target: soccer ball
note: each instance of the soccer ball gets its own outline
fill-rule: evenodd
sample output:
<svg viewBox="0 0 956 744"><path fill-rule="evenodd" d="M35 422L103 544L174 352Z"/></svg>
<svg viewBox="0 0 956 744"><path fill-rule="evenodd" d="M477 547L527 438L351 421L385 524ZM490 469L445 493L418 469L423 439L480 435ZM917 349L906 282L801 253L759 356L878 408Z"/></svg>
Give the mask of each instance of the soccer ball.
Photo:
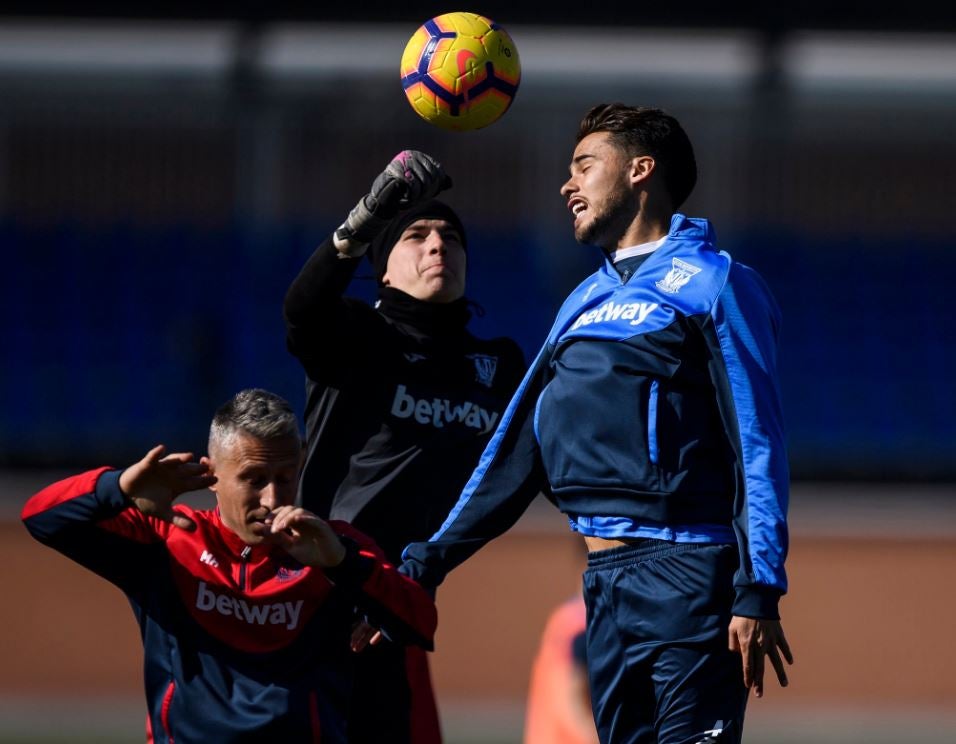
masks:
<svg viewBox="0 0 956 744"><path fill-rule="evenodd" d="M401 62L401 80L406 97L417 114L430 123L449 130L460 131L476 129L490 125L505 113L515 96L520 80L520 62L515 45L505 30L489 19L475 13L453 12L438 16L428 21L417 30L406 45Z"/></svg>

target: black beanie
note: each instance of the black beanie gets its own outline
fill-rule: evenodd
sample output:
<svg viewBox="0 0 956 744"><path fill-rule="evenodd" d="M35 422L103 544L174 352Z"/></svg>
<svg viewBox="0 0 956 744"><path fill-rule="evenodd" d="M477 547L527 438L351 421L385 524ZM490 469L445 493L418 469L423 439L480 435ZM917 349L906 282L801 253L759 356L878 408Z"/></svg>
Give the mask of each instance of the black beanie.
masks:
<svg viewBox="0 0 956 744"><path fill-rule="evenodd" d="M463 248L467 247L464 227L459 217L450 206L438 200L433 199L414 206L393 219L371 243L368 250L369 259L372 264L375 277L380 285L385 274L389 255L405 229L414 222L420 219L439 219L444 220L457 230L461 238Z"/></svg>

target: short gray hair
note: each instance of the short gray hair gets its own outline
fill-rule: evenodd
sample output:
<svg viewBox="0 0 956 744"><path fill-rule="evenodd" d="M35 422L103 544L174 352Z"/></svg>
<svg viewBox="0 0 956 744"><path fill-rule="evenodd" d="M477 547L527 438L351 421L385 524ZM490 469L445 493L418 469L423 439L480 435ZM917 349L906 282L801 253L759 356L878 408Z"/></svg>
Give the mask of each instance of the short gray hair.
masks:
<svg viewBox="0 0 956 744"><path fill-rule="evenodd" d="M243 433L260 440L272 440L290 437L300 438L299 425L297 418L289 403L281 397L263 389L254 388L242 390L218 409L213 418L210 428L208 450L210 454L217 448L223 446L237 434Z"/></svg>

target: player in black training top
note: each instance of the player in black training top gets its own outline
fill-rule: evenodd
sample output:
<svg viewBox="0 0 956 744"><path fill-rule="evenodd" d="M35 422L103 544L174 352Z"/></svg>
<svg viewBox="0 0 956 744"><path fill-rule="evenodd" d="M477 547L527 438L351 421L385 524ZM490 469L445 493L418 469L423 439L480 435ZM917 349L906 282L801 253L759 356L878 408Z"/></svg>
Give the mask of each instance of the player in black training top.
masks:
<svg viewBox="0 0 956 744"><path fill-rule="evenodd" d="M307 374L307 459L299 490L300 503L322 517L346 520L373 537L396 565L406 544L427 539L440 527L468 479L526 369L521 350L511 338L478 339L467 330L470 314L464 294L467 262L465 230L456 212L433 196L452 184L437 162L422 152L404 151L394 158L337 231L319 246L288 290L284 307L289 348L302 364ZM350 742L440 742L441 736L424 653L381 642L359 655L353 714L350 719ZM366 252L380 286L375 308L360 300L343 296Z"/></svg>

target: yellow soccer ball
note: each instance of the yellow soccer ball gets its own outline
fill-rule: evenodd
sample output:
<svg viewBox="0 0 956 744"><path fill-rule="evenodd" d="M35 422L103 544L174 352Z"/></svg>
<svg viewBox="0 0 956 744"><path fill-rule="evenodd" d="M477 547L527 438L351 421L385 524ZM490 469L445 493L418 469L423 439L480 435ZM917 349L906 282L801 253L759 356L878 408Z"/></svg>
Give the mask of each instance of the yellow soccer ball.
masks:
<svg viewBox="0 0 956 744"><path fill-rule="evenodd" d="M417 114L430 123L448 130L461 131L483 128L501 117L512 103L520 83L520 63L516 47L507 32L492 20L474 13L452 12L435 17L423 24L412 36L406 46L401 61L401 80L406 97Z"/></svg>

